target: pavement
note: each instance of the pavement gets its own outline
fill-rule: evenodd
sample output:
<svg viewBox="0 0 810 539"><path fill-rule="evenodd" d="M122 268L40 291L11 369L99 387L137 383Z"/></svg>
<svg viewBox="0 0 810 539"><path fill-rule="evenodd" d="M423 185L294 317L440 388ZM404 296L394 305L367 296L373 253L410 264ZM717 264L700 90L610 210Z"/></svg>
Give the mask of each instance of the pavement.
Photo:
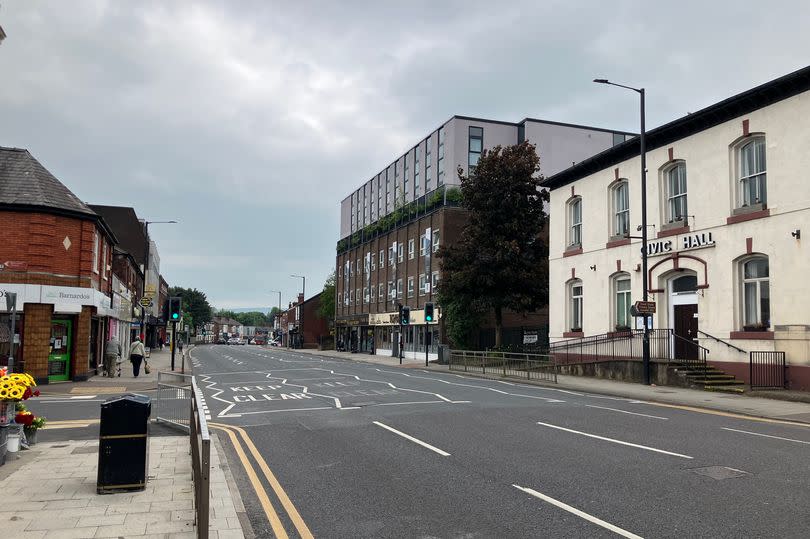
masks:
<svg viewBox="0 0 810 539"><path fill-rule="evenodd" d="M641 400L658 403L707 409L764 418L768 418L801 423L810 423L810 394L804 392L779 390L748 392L741 394L731 394L670 386L645 386L641 384L587 377L564 375L558 375L558 383L551 386L568 390ZM374 355L304 349L298 349L294 352L323 357L331 357L366 363L396 367L400 366L399 359ZM408 368L425 367L424 360L419 361L404 359L402 367ZM449 366L429 363L429 371L449 371ZM471 377L490 378L498 377L471 373L460 373ZM524 381L520 382L548 387L548 382Z"/></svg>
<svg viewBox="0 0 810 539"><path fill-rule="evenodd" d="M202 385L213 428L230 433L222 445L256 536L377 538L394 537L626 537L806 537L810 521L810 467L806 466L810 427L795 418L807 405L688 390L668 394L669 389L634 385L571 387L590 380L560 378L560 384L534 385L515 379L480 379L448 371L446 367L409 364L402 368L391 358L247 346L200 346L191 353L195 374ZM757 409L740 414L720 409L739 406L737 400ZM630 391L627 387L648 392L619 397L606 392ZM800 406L804 408L760 409L760 405ZM659 402L674 396L687 404Z"/></svg>
<svg viewBox="0 0 810 539"><path fill-rule="evenodd" d="M187 437L172 436L168 437L149 437L149 479L144 491L99 495L96 491L98 452L98 442L93 440L40 443L28 450L9 455L9 462L0 468L0 490L3 494L3 502L0 506L0 528L4 537L48 539L64 538L147 537L195 538L196 534L189 441ZM231 489L224 464L220 460L216 444L211 445L211 515L209 531L211 539L244 538L239 513L245 511L237 492Z"/></svg>

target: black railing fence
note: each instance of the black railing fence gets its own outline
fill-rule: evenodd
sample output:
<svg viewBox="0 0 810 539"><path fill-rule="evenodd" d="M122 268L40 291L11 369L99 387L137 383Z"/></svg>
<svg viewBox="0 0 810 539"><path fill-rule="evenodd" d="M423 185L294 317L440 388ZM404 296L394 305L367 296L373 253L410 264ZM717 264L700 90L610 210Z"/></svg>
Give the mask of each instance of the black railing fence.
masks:
<svg viewBox="0 0 810 539"><path fill-rule="evenodd" d="M751 351L749 355L749 377L751 389L785 389L787 384L785 351Z"/></svg>

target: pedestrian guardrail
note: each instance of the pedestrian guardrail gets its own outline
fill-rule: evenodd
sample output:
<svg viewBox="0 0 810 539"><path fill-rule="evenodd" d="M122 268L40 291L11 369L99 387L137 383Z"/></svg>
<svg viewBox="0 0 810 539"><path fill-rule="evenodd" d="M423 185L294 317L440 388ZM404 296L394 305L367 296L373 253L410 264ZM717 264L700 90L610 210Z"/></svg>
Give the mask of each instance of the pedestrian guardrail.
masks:
<svg viewBox="0 0 810 539"><path fill-rule="evenodd" d="M455 371L472 372L495 376L521 378L529 380L541 380L557 383L557 377L558 367L550 355L540 354L516 353L493 351L480 351L450 350L449 369Z"/></svg>
<svg viewBox="0 0 810 539"><path fill-rule="evenodd" d="M749 377L751 389L785 389L787 386L785 351L751 351L749 355Z"/></svg>
<svg viewBox="0 0 810 539"><path fill-rule="evenodd" d="M190 432L189 403L192 398L193 376L186 374L158 371L157 393L155 401L155 411L156 421L178 428L186 432Z"/></svg>
<svg viewBox="0 0 810 539"><path fill-rule="evenodd" d="M210 434L202 405L203 399L202 391L197 384L195 378L191 376L191 387L190 434L192 461L192 468L194 491L194 499L197 533L198 538L207 539L209 535L210 468Z"/></svg>

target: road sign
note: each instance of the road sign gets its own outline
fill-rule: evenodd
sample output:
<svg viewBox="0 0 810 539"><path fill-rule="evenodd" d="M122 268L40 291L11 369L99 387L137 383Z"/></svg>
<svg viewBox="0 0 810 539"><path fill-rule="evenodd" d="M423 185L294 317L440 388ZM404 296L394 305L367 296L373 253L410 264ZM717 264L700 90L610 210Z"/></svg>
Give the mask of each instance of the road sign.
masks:
<svg viewBox="0 0 810 539"><path fill-rule="evenodd" d="M655 314L656 310L656 303L653 301L636 301L634 306L639 315L648 315Z"/></svg>
<svg viewBox="0 0 810 539"><path fill-rule="evenodd" d="M152 307L153 303L153 301L151 297L142 297L139 302L139 303L142 307L147 308Z"/></svg>

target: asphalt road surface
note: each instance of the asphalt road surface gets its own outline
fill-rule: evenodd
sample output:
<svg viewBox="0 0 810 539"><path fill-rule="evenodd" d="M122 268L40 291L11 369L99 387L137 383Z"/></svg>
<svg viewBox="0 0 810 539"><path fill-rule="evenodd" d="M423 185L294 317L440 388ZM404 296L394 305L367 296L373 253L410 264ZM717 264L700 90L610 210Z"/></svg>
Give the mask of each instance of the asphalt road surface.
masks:
<svg viewBox="0 0 810 539"><path fill-rule="evenodd" d="M223 433L229 460L257 536L374 537L467 538L490 537L808 537L810 519L810 429L795 425L692 411L629 400L409 368L395 368L251 346L205 346L193 351L194 372L202 383L213 428Z"/></svg>

